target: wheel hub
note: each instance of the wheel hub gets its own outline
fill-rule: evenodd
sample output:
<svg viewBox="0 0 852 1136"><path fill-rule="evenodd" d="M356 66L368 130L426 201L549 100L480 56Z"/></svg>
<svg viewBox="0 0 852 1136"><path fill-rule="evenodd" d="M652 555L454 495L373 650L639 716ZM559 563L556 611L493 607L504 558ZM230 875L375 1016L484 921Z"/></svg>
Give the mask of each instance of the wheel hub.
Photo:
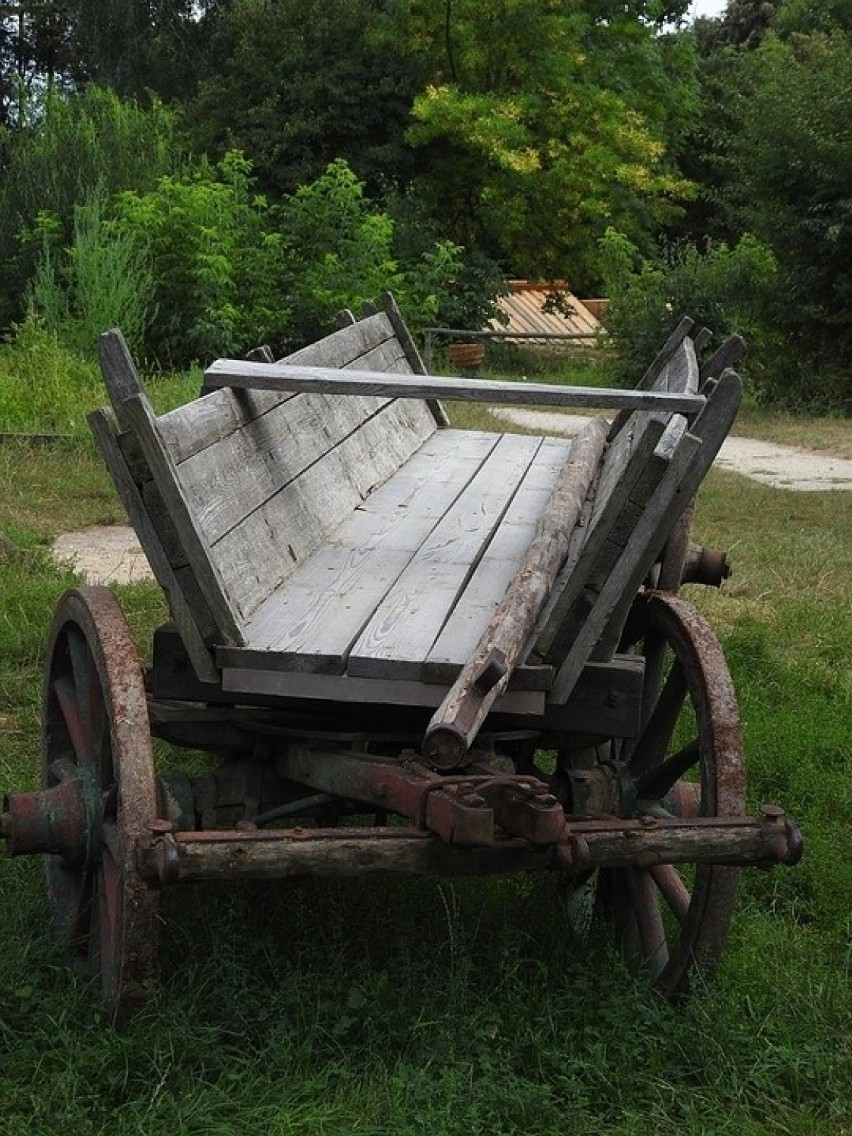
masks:
<svg viewBox="0 0 852 1136"><path fill-rule="evenodd" d="M10 794L4 797L4 810L0 827L11 855L47 854L59 856L68 867L87 867L100 858L103 811L101 792L93 767L75 765L70 762L54 762L50 772L57 778L56 784L44 790Z"/></svg>

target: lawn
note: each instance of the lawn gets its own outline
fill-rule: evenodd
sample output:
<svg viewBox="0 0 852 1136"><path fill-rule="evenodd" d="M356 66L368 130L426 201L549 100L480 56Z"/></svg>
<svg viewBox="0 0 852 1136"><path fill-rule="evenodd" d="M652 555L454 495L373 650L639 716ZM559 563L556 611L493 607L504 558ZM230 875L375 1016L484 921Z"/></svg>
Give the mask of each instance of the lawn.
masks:
<svg viewBox="0 0 852 1136"><path fill-rule="evenodd" d="M175 889L164 895L163 982L147 1012L119 1034L101 1019L96 990L68 972L51 934L40 863L0 857L0 1133L223 1136L250 1134L586 1134L852 1134L852 575L852 494L777 491L716 470L701 491L695 529L702 542L731 550L735 574L720 593L690 589L721 636L741 699L749 773L749 804L782 803L803 828L807 853L797 868L746 872L725 959L716 981L696 987L683 1005L669 1006L626 970L605 933L595 926L585 942L570 930L567 895L553 879L298 882ZM53 418L43 428L73 435L70 441L46 446L0 444L0 528L22 551L0 560L0 788L26 788L38 781L41 655L55 600L75 579L46 558L45 546L58 530L120 519L121 510L91 446L69 419ZM165 609L153 584L116 589L143 650ZM751 432L771 434L773 420L749 410ZM820 422L801 420L796 433L819 435ZM0 428L35 429L37 421L5 423Z"/></svg>

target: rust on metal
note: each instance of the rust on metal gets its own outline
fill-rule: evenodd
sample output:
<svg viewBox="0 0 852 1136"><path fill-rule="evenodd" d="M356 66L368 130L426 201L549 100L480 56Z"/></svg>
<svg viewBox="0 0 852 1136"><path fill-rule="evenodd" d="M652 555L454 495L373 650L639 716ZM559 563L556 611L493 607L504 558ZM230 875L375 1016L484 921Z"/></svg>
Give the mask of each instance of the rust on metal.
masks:
<svg viewBox="0 0 852 1136"><path fill-rule="evenodd" d="M564 812L546 783L535 777L507 774L479 766L462 774L441 775L412 759L399 761L371 758L347 752L332 753L294 746L276 759L276 769L281 775L312 788L398 813L450 843L465 846L482 846L493 842L496 826L538 844L551 844L560 839L564 828Z"/></svg>
<svg viewBox="0 0 852 1136"><path fill-rule="evenodd" d="M102 809L100 789L92 767L74 765L68 762L56 784L45 790L10 794L4 798L7 820L3 827L10 855L50 854L61 858L66 867L80 867L91 864L100 854Z"/></svg>

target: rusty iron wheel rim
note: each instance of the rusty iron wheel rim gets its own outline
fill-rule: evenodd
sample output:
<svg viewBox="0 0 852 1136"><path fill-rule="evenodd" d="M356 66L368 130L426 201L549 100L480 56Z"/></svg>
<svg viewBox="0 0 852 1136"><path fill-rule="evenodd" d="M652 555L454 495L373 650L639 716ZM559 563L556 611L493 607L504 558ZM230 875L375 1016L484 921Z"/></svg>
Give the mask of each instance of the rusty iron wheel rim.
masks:
<svg viewBox="0 0 852 1136"><path fill-rule="evenodd" d="M96 777L104 810L96 847L87 863L70 868L57 856L45 857L48 892L54 924L78 973L99 978L107 1011L114 1021L122 1020L139 1007L156 972L156 926L158 898L137 872L135 848L137 838L145 835L157 811L153 759L143 679L132 639L118 601L106 587L85 587L69 591L59 600L47 646L43 696L43 785L48 788L56 784L58 770L69 763Z"/></svg>
<svg viewBox="0 0 852 1136"><path fill-rule="evenodd" d="M717 638L702 617L689 603L671 594L649 593L637 598L628 623L628 639L648 652L658 692L645 707L645 728L626 759L643 807L672 805L672 793L697 815L728 817L742 815L744 804L744 771L742 737L735 691ZM636 964L668 998L685 993L690 972L694 966L709 977L719 964L735 901L740 869L730 866L707 864L693 867L689 886L674 865L601 871L598 891L604 911L611 917L628 960ZM684 704L692 705L696 736L669 753L672 735ZM697 786L691 795L684 774L698 774ZM671 658L671 667L663 665L665 655Z"/></svg>

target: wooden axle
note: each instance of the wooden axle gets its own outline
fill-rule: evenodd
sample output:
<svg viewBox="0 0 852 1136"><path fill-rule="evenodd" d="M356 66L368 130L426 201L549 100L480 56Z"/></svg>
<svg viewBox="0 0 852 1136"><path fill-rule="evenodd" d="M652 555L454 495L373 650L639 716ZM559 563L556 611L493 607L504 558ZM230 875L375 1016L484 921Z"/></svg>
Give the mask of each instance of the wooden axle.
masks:
<svg viewBox="0 0 852 1136"><path fill-rule="evenodd" d="M241 830L210 832L156 832L138 842L140 872L150 880L165 884L243 877L256 879L349 876L365 873L433 875L504 874L519 871L558 869L569 875L582 875L594 868L649 866L667 863L721 863L731 865L794 863L801 854L801 833L776 810L770 816L730 819L702 818L686 821L643 818L636 820L601 819L566 823L566 837L560 845L536 848L521 838L499 837L489 846L466 848L451 845L422 830L378 827L372 828Z"/></svg>

